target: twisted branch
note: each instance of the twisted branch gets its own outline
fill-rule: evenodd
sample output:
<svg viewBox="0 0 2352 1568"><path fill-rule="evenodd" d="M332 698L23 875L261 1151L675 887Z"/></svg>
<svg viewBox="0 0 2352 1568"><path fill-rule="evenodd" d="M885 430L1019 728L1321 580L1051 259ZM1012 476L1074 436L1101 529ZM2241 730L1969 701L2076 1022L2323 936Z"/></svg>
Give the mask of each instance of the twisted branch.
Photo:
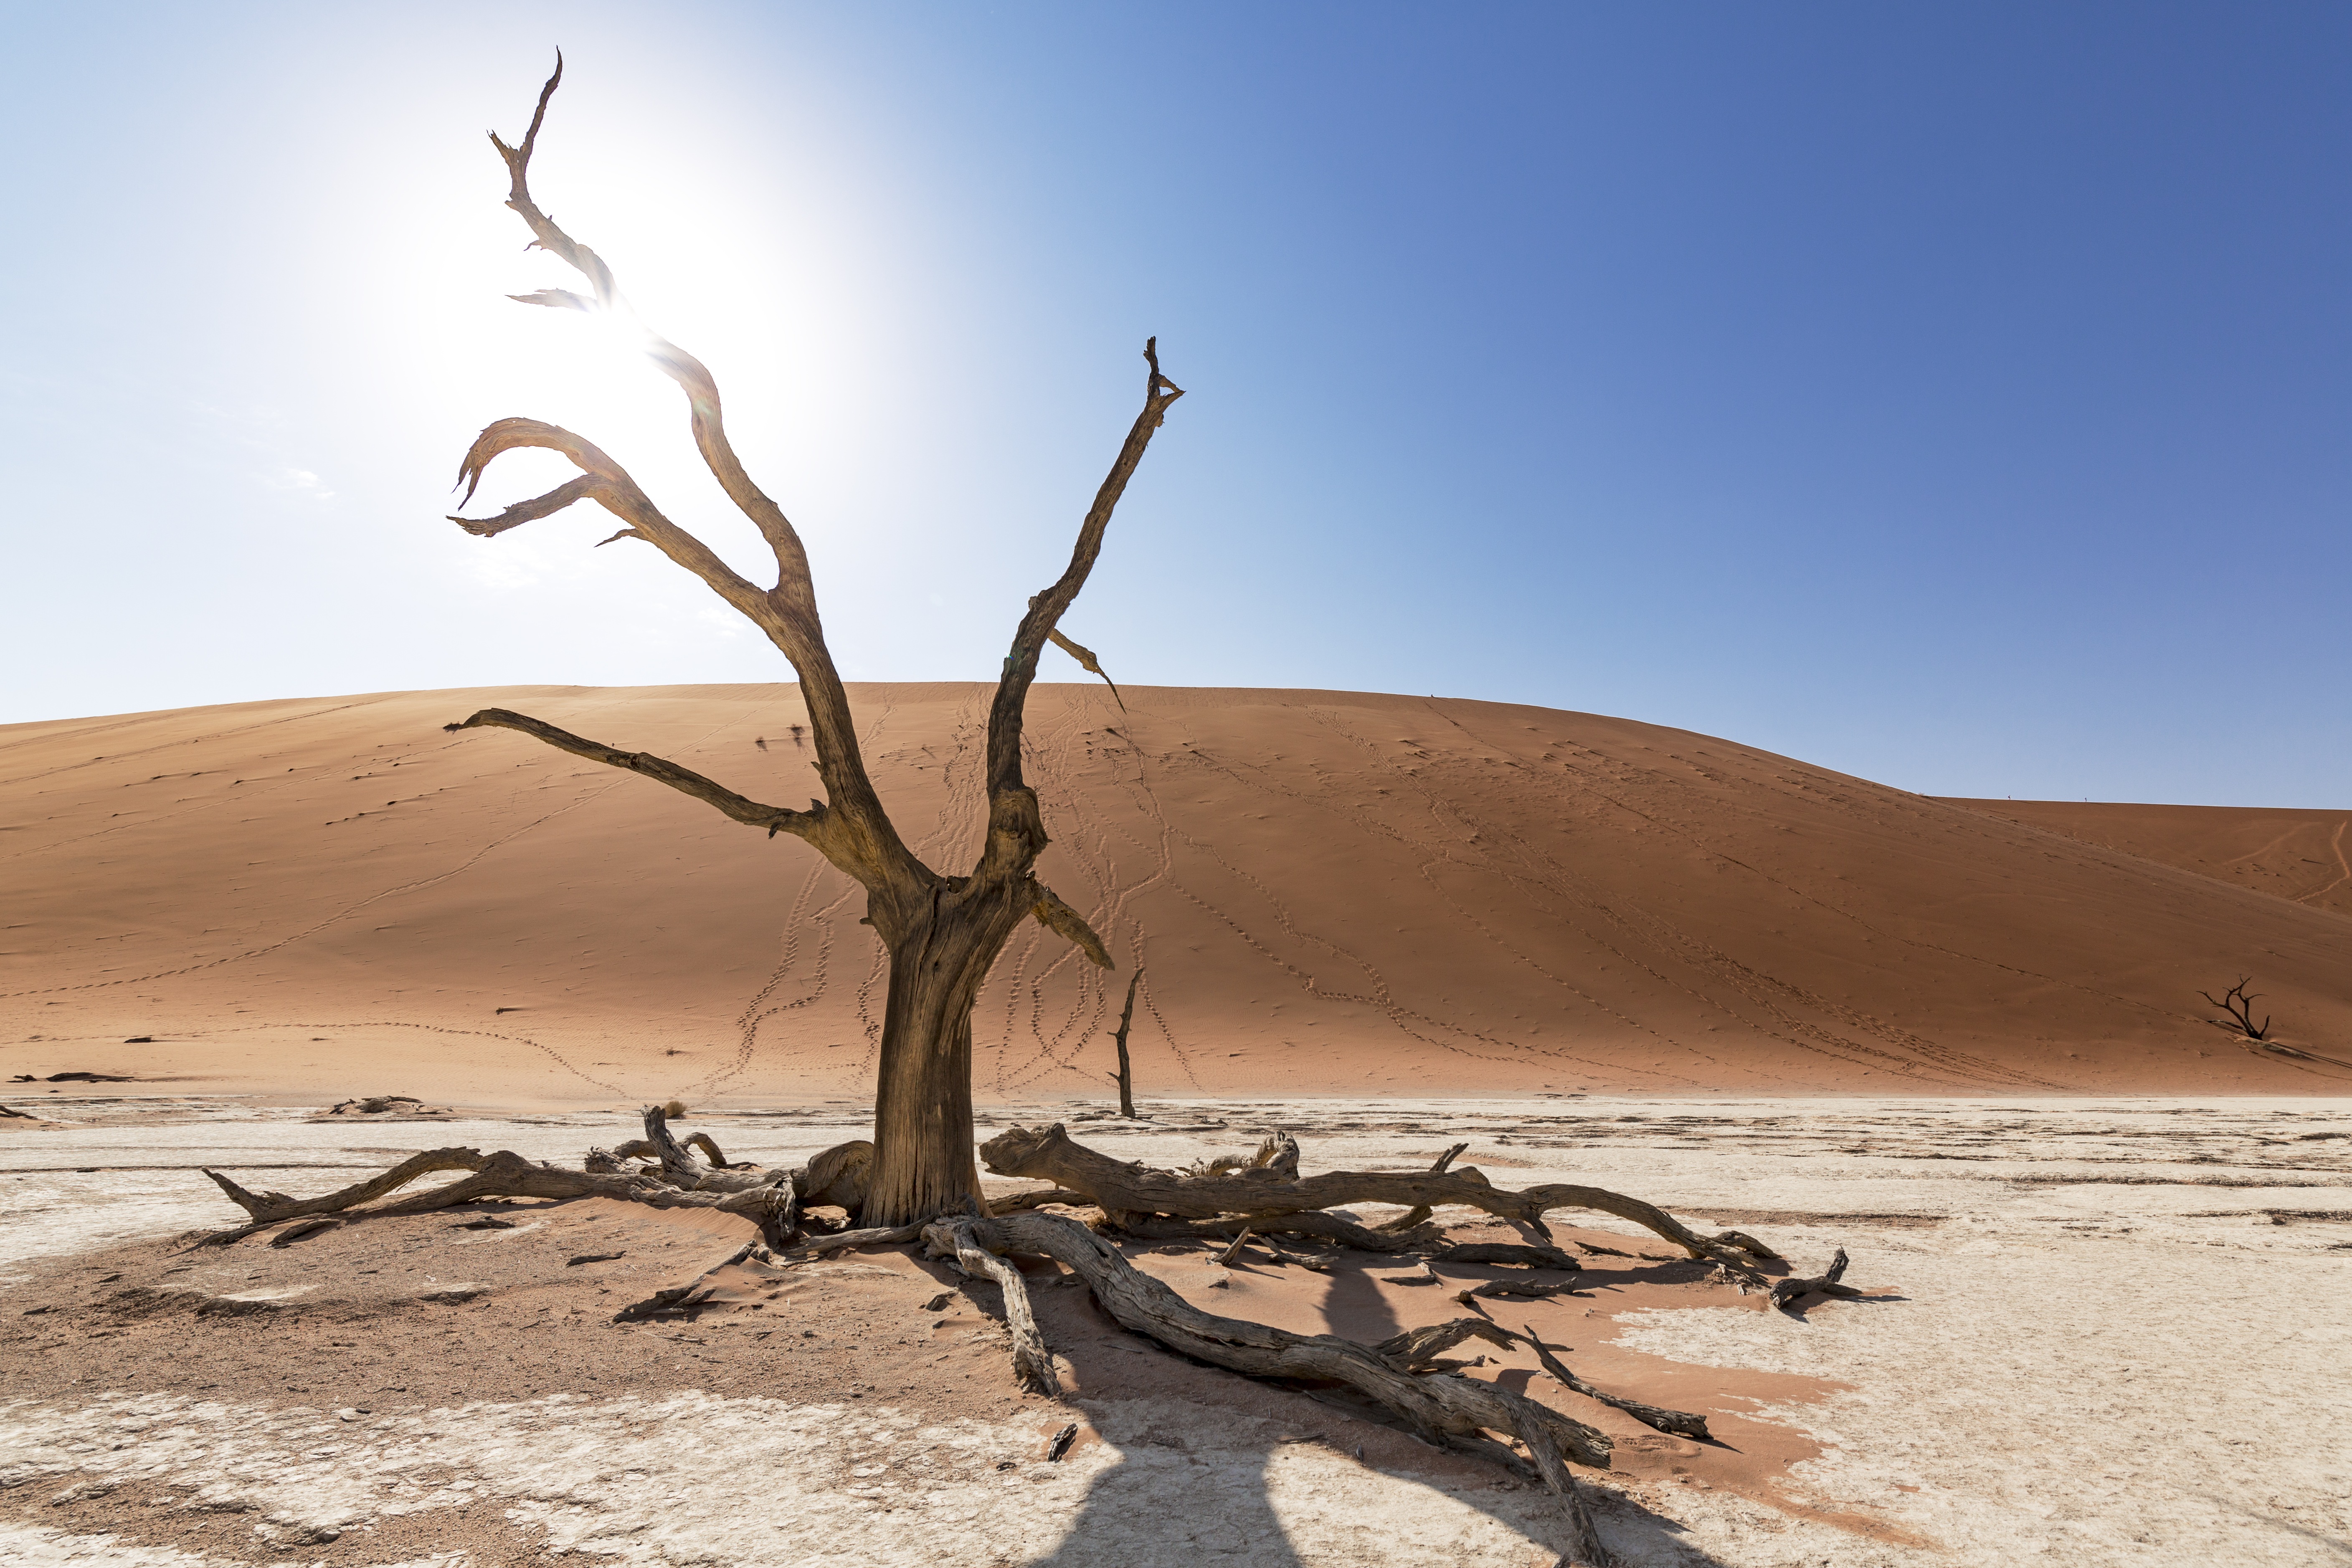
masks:
<svg viewBox="0 0 2352 1568"><path fill-rule="evenodd" d="M1144 346L1148 370L1145 402L1081 525L1069 564L1057 581L1031 600L1008 652L991 710L987 746L987 786L990 801L989 835L974 879L1003 879L1024 873L1047 844L1034 793L1024 782L1019 756L1025 700L1042 647L1087 581L1118 500L1169 408L1184 392L1161 374L1154 337Z"/></svg>
<svg viewBox="0 0 2352 1568"><path fill-rule="evenodd" d="M501 709L481 710L464 721L443 727L450 731L479 727L501 727L525 733L572 754L646 776L713 806L732 820L775 834L785 831L824 848L831 815L824 804L814 801L806 812L763 805L730 790L700 774L650 753L629 752L571 733L543 721Z"/></svg>

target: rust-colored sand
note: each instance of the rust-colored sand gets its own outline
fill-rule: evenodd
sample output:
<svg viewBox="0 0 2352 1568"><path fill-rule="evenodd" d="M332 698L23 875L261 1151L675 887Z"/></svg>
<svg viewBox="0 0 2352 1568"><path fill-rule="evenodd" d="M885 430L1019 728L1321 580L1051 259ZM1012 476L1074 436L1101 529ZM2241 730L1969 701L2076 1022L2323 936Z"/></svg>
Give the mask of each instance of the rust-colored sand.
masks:
<svg viewBox="0 0 2352 1568"><path fill-rule="evenodd" d="M1953 799L1954 804L2321 909L2352 916L2352 811L2276 809L2084 802Z"/></svg>
<svg viewBox="0 0 2352 1568"><path fill-rule="evenodd" d="M2299 884L2274 893L2179 868L2200 858L2155 816L2111 847L2024 820L2023 803L1938 802L1688 731L1525 706L1318 691L1129 689L1124 712L1099 686L1041 686L1032 700L1030 772L1056 838L1043 872L1146 977L1133 1042L1143 1091L1306 1093L2214 1091L2342 1093L2352 1055L2352 920ZM533 688L326 697L0 729L0 855L9 888L0 1077L87 1069L292 1097L402 1092L441 1102L624 1102L672 1092L706 1104L860 1095L869 1086L881 970L857 891L796 840L768 840L646 780L584 763L508 731L441 731L479 706L509 705L608 742L654 751L778 805L806 800L816 778L790 729L806 719L791 685L646 689ZM1032 929L1005 952L974 1025L982 1098L1101 1092L1118 996L1059 939ZM910 840L950 869L975 849L985 686L855 687L872 769ZM2195 993L2249 973L2295 1058L2259 1053L2209 1026Z"/></svg>

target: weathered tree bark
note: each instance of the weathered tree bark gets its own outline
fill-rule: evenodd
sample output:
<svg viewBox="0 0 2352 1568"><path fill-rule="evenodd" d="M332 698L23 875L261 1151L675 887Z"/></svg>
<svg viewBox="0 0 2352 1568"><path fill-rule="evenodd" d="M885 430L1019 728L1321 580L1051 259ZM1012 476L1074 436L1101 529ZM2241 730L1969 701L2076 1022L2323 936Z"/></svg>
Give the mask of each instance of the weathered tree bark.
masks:
<svg viewBox="0 0 2352 1568"><path fill-rule="evenodd" d="M484 538L593 500L624 523L613 538L648 542L756 625L794 667L826 795L805 811L761 804L667 760L572 734L527 715L487 709L451 727L514 729L573 754L655 779L756 828L800 837L867 890L869 921L886 949L889 973L877 1086L874 1165L860 1218L884 1228L977 1207L981 1191L970 1144L970 1008L987 971L1021 920L1034 916L1108 970L1112 958L1084 918L1035 879L1033 867L1048 842L1035 795L1023 778L1020 753L1024 706L1039 655L1089 576L1115 508L1171 405L1184 394L1160 373L1154 340L1147 340L1144 405L1085 517L1067 568L1030 603L1016 629L990 710L986 752L987 834L978 862L963 876L936 872L909 850L884 809L863 761L845 687L826 646L804 544L780 507L753 483L730 445L714 376L695 356L632 323L609 266L543 213L528 189L529 163L562 69L560 57L520 147L491 138L511 177L508 205L530 226L536 245L580 272L592 294L551 289L514 298L530 304L580 310L629 323L651 363L677 384L688 398L690 434L713 477L769 544L778 574L773 587L759 588L659 510L621 466L581 436L532 419L507 418L487 426L465 457L459 476L469 500L490 460L519 447L558 451L582 471L574 479L488 520L452 519Z"/></svg>

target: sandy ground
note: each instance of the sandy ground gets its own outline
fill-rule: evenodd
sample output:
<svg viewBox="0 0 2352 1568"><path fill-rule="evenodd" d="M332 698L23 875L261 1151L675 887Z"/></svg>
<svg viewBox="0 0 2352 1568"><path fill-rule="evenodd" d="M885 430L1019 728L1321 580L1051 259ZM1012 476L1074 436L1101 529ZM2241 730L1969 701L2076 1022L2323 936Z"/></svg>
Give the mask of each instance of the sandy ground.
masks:
<svg viewBox="0 0 2352 1568"><path fill-rule="evenodd" d="M1265 1389L1141 1346L1102 1321L1083 1292L1033 1280L1046 1331L1077 1392L1059 1407L1012 1390L992 1294L900 1252L875 1250L749 1289L691 1322L615 1324L613 1305L698 1271L734 1246L724 1221L671 1222L604 1204L508 1206L503 1228L459 1229L466 1214L347 1226L289 1244L175 1253L169 1234L236 1217L194 1166L299 1193L331 1188L413 1149L461 1142L564 1160L629 1132L611 1113L355 1124L243 1101L70 1090L54 1098L55 1127L0 1138L0 1558L34 1563L515 1563L574 1552L625 1563L1378 1563L1545 1564L1557 1543L1543 1497L1300 1393ZM1750 1565L2340 1563L2352 1556L2352 1316L2338 1310L2352 1259L2352 1100L1558 1099L1153 1102L1143 1128L1076 1102L997 1105L991 1124L1057 1119L1122 1156L1172 1163L1283 1124L1301 1134L1308 1169L1413 1163L1456 1138L1497 1183L1590 1180L1766 1236L1811 1272L1842 1244L1874 1299L1778 1314L1667 1261L1653 1239L1594 1215L1560 1232L1591 1264L1591 1293L1515 1309L1601 1386L1711 1415L1722 1444L1679 1443L1544 1383L1522 1354L1480 1368L1619 1435L1601 1527L1629 1563ZM1143 1249L1137 1261L1209 1309L1368 1339L1457 1310L1361 1258L1321 1276L1262 1258L1225 1275L1197 1247ZM787 1160L863 1130L853 1108L802 1107L704 1120L735 1158ZM1067 1419L1083 1426L1068 1459L1045 1463L1045 1438Z"/></svg>
<svg viewBox="0 0 2352 1568"><path fill-rule="evenodd" d="M1144 978L1134 1040L1139 1083L1155 1093L2352 1093L2352 920L2318 883L2196 872L2209 828L2141 823L2135 852L1680 731L1538 708L1352 693L1132 689L1121 708L1094 684L1035 689L1027 767L1055 838L1043 872ZM794 686L384 693L0 727L0 873L10 889L0 962L0 1079L97 1070L207 1093L252 1090L299 1101L389 1091L502 1105L773 1104L871 1092L880 956L856 890L795 839L769 840L646 780L585 763L509 731L441 730L482 705L509 705L597 739L666 754L758 798L797 805L814 786ZM974 1017L977 1089L986 1098L1099 1092L1122 984L1033 926L1000 959ZM918 851L951 868L975 850L985 687L940 684L853 689L877 784ZM2250 974L2293 1058L2252 1048L2210 1027L2195 992ZM2225 837L2272 832L2246 813L2193 818Z"/></svg>

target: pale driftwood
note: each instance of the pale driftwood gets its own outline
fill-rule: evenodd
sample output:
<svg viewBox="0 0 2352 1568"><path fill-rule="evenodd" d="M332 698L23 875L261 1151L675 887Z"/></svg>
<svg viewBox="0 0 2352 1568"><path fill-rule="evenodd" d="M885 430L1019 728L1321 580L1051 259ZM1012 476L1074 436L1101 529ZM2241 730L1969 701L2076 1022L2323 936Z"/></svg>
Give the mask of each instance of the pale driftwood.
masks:
<svg viewBox="0 0 2352 1568"><path fill-rule="evenodd" d="M649 542L758 626L795 669L825 798L803 810L759 803L667 759L576 735L520 712L484 709L450 729L512 729L572 754L653 779L754 828L801 837L867 891L866 920L885 947L888 972L880 1041L875 1166L859 1217L871 1226L897 1226L972 1208L981 1194L971 1146L971 1012L981 984L1019 924L1034 917L1108 970L1113 961L1085 919L1037 879L1034 868L1049 841L1037 798L1023 774L1023 715L1040 655L1088 579L1118 503L1181 389L1161 374L1155 340L1147 339L1144 403L1081 523L1067 567L1030 602L1014 632L989 712L984 760L986 823L978 859L961 876L932 869L907 845L884 807L865 764L846 690L825 641L806 549L790 520L749 475L728 437L716 378L696 356L635 324L607 262L557 225L537 203L528 183L536 141L562 74L560 58L519 146L491 136L510 177L507 205L530 226L536 246L579 272L591 293L545 289L517 300L617 320L687 397L689 433L712 477L767 543L777 573L772 587L755 584L660 510L620 463L578 434L530 418L502 418L485 428L464 457L459 475L469 502L487 466L506 451L532 447L560 453L580 472L558 488L486 520L453 519L474 535L488 538L590 501L623 523L613 538Z"/></svg>
<svg viewBox="0 0 2352 1568"><path fill-rule="evenodd" d="M1203 1218L1238 1215L1259 1224L1265 1216L1297 1214L1360 1202L1394 1203L1412 1207L1454 1205L1472 1207L1544 1230L1543 1216L1555 1208L1580 1208L1612 1214L1644 1226L1695 1257L1717 1263L1734 1275L1761 1284L1755 1263L1744 1251L1700 1236L1655 1205L1597 1187L1552 1184L1516 1193L1496 1188L1475 1168L1442 1173L1331 1172L1287 1180L1271 1168L1198 1174L1150 1170L1113 1159L1076 1142L1059 1122L1040 1131L1015 1126L990 1140L980 1151L990 1170L998 1173L1044 1179L1090 1195L1108 1211Z"/></svg>
<svg viewBox="0 0 2352 1568"><path fill-rule="evenodd" d="M938 1222L922 1230L922 1240L928 1256L950 1258L966 1276L983 1276L993 1280L1002 1290L1015 1374L1025 1386L1053 1398L1062 1393L1056 1368L1036 1323L1024 1280L1016 1268L984 1246L976 1228L981 1222L969 1216Z"/></svg>
<svg viewBox="0 0 2352 1568"><path fill-rule="evenodd" d="M1609 1562L1594 1533L1582 1493L1564 1460L1605 1466L1612 1445L1605 1434L1500 1386L1447 1373L1417 1377L1372 1348L1328 1335L1307 1336L1203 1311L1129 1262L1111 1243L1075 1222L1059 1216L1032 1214L989 1220L962 1221L983 1251L1048 1257L1076 1271L1106 1310L1123 1326L1192 1358L1257 1377L1344 1384L1379 1403L1427 1439L1516 1464L1516 1460L1484 1433L1506 1433L1526 1444L1542 1478L1563 1500L1580 1561L1601 1568Z"/></svg>
<svg viewBox="0 0 2352 1568"><path fill-rule="evenodd" d="M1807 1295L1817 1293L1842 1299L1860 1299L1865 1292L1841 1282L1849 1262L1847 1252L1842 1247L1837 1250L1828 1269L1821 1276L1803 1279L1786 1279L1774 1283L1770 1291L1771 1305L1784 1309Z"/></svg>
<svg viewBox="0 0 2352 1568"><path fill-rule="evenodd" d="M1704 1415L1671 1410L1606 1394L1578 1377L1559 1361L1551 1350L1538 1337L1532 1327L1524 1327L1520 1335L1534 1351L1545 1370L1559 1383L1577 1393L1622 1411L1655 1429L1704 1441L1713 1441Z"/></svg>

